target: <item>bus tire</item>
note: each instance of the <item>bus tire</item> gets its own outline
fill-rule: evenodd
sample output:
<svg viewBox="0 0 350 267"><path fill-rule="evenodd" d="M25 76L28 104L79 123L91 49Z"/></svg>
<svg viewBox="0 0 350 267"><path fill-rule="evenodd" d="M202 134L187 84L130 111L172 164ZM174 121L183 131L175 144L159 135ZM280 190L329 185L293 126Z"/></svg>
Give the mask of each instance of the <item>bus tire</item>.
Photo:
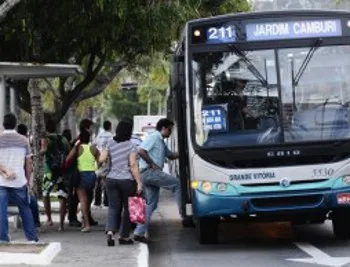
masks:
<svg viewBox="0 0 350 267"><path fill-rule="evenodd" d="M185 228L195 228L195 224L193 220L193 217L191 216L185 216L182 220L182 226Z"/></svg>
<svg viewBox="0 0 350 267"><path fill-rule="evenodd" d="M216 244L218 241L218 228L219 222L218 218L212 217L208 217L204 218L199 218L197 224L197 228L199 243L202 244Z"/></svg>
<svg viewBox="0 0 350 267"><path fill-rule="evenodd" d="M334 211L332 215L332 220L333 232L334 236L338 239L349 239L350 237L350 229L349 224L350 226L350 210L341 210L339 211Z"/></svg>

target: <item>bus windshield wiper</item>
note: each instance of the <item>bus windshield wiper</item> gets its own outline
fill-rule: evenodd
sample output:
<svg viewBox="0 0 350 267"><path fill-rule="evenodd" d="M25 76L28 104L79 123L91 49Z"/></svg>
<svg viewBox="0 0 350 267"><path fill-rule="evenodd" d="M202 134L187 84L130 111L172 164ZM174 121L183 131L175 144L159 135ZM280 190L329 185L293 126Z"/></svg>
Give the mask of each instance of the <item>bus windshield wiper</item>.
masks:
<svg viewBox="0 0 350 267"><path fill-rule="evenodd" d="M314 54L321 44L323 40L323 39L320 38L316 40L314 44L310 49L304 60L301 65L295 77L294 78L294 74L292 78L293 80L293 86L297 86L310 61Z"/></svg>
<svg viewBox="0 0 350 267"><path fill-rule="evenodd" d="M247 66L248 70L256 77L263 86L267 87L268 85L267 79L263 77L263 76L250 60L246 56L238 47L233 44L229 44L229 48L242 60L244 61Z"/></svg>

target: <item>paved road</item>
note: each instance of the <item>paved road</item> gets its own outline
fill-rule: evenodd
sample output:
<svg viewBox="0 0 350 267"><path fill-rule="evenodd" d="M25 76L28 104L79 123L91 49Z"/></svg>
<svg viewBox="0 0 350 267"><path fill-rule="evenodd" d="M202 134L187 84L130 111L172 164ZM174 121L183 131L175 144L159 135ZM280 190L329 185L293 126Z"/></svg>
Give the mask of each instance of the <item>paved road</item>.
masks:
<svg viewBox="0 0 350 267"><path fill-rule="evenodd" d="M259 267L292 266L311 267L309 263L290 261L285 259L294 258L304 259L312 258L306 252L315 256L316 260L324 266L350 266L350 247L350 241L340 241L334 239L330 222L320 225L291 227L289 223L266 223L245 225L241 224L221 224L220 229L220 245L199 245L196 239L196 229L182 229L173 200L168 193L163 193L159 207L152 222L151 237L154 242L149 246L150 254L150 266L155 267L167 266L172 267L191 267L228 266ZM344 259L338 259L332 257L349 257Z"/></svg>

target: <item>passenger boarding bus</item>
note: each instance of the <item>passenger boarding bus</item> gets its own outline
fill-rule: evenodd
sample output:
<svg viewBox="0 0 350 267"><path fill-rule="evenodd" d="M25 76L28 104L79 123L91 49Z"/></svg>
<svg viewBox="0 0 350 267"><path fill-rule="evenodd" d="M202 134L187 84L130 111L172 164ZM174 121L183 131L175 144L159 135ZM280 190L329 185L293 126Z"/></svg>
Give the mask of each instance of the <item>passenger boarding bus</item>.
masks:
<svg viewBox="0 0 350 267"><path fill-rule="evenodd" d="M172 62L171 87L168 93L168 116L177 124L170 145L181 154L179 162L170 165L170 171L181 179L183 194L183 207L187 207L187 213L192 215L196 222L201 243L217 243L218 224L226 220L257 221L289 221L293 223L322 223L327 219L331 219L335 236L339 238L350 238L350 13L337 11L297 11L293 10L225 15L189 21L185 26Z"/></svg>

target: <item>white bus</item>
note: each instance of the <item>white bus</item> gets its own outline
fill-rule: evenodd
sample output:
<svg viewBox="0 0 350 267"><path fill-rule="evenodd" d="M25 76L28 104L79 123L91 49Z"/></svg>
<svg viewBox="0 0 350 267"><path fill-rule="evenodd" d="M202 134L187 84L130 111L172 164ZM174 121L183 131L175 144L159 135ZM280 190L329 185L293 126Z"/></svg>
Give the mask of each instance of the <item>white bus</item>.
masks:
<svg viewBox="0 0 350 267"><path fill-rule="evenodd" d="M174 120L177 130L170 141L172 148L180 152L180 161L169 166L171 171L181 179L183 194L183 205L196 221L200 243L214 243L218 241L217 234L218 224L224 220L234 220L289 221L293 223L320 223L332 218L335 237L350 238L350 116L349 112L350 88L350 13L337 11L304 11L282 11L234 14L189 21L185 26L172 62L171 83L168 101L168 117Z"/></svg>

